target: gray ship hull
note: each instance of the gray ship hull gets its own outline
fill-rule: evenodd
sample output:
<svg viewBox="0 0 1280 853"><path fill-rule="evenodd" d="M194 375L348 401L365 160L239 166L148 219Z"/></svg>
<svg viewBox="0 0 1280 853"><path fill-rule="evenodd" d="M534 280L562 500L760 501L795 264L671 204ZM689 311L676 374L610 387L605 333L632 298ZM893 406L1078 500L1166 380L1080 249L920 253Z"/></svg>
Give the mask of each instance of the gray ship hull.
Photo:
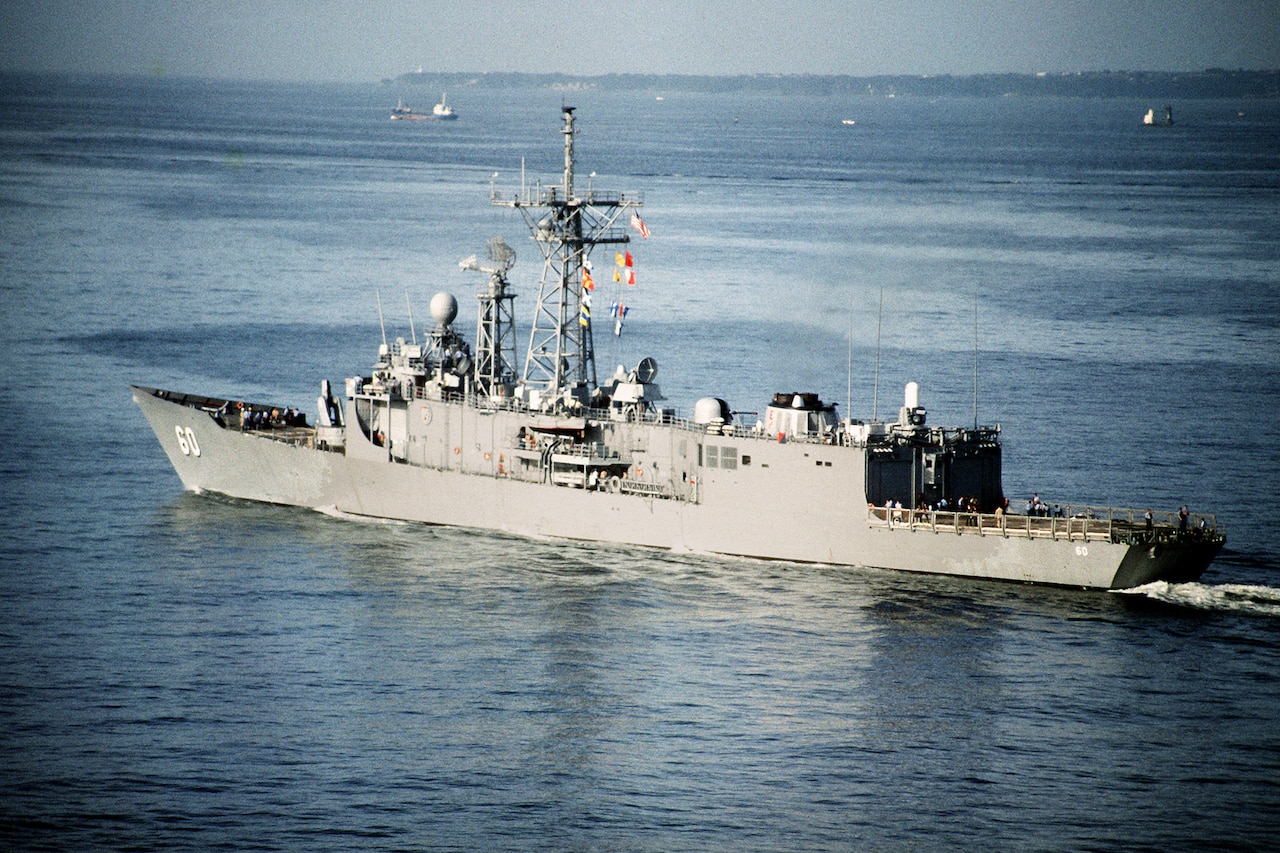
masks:
<svg viewBox="0 0 1280 853"><path fill-rule="evenodd" d="M134 386L133 394L187 490L363 516L499 531L515 535L613 543L699 553L876 568L1103 589L1128 588L1155 580L1184 581L1198 578L1222 546L1221 536L1174 535L1170 530L1143 537L1116 519L1046 518L958 513L923 513L868 507L866 447L769 440L760 435L716 435L697 425L664 423L596 423L590 428L606 430L610 446L627 449L624 458L581 462L581 476L560 467L545 450L526 450L524 434L555 434L564 425L540 423L535 413L480 408L463 401L387 400L382 418L392 438L352 427L360 413L350 399L343 447L327 450L315 428L245 430L236 428L224 402ZM706 463L734 452L734 467L711 467ZM594 465L602 476L593 483L587 473ZM623 477L603 477L624 465Z"/></svg>

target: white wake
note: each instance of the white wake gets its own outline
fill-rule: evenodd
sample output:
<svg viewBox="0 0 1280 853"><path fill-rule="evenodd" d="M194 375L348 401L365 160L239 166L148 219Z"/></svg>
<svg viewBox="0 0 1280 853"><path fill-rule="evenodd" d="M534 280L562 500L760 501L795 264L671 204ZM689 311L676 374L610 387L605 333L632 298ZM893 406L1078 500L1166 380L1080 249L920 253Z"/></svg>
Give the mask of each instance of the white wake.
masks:
<svg viewBox="0 0 1280 853"><path fill-rule="evenodd" d="M1205 610L1246 612L1270 616L1280 616L1280 588L1257 585L1234 584L1171 583L1163 581L1157 581L1137 587L1114 591L1120 594L1140 595L1170 604Z"/></svg>
<svg viewBox="0 0 1280 853"><path fill-rule="evenodd" d="M356 514L342 511L331 505L312 507L313 511L332 518L371 524L390 525L405 525L409 523L401 520Z"/></svg>

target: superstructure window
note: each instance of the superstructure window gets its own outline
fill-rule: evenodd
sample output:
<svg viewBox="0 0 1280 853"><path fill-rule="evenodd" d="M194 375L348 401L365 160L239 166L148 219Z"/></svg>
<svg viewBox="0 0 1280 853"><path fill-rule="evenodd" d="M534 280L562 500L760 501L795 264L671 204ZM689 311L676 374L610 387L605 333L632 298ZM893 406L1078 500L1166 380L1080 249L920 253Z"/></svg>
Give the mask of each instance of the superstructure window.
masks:
<svg viewBox="0 0 1280 853"><path fill-rule="evenodd" d="M704 467L711 468L734 469L738 468L738 450L734 447L721 447L705 445L701 449L702 463ZM743 456L743 464L749 464L749 456Z"/></svg>

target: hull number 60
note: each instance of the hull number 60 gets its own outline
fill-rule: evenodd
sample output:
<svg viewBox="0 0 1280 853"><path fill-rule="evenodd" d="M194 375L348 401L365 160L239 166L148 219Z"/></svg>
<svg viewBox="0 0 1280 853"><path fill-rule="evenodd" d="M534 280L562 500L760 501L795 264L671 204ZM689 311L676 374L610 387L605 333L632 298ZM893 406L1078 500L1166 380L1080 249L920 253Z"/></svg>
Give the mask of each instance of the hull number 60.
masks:
<svg viewBox="0 0 1280 853"><path fill-rule="evenodd" d="M175 428L175 434L181 450L184 455L200 457L201 453L199 445L191 428L178 425Z"/></svg>

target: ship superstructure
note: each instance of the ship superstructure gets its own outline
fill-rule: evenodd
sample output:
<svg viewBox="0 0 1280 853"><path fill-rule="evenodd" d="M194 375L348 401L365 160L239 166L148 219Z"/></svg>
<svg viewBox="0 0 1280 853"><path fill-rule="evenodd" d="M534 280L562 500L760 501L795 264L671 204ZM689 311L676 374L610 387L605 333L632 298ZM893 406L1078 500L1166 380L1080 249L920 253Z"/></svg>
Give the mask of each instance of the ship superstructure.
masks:
<svg viewBox="0 0 1280 853"><path fill-rule="evenodd" d="M340 512L508 532L749 557L840 564L1090 587L1123 588L1155 580L1181 581L1199 578L1224 541L1213 517L1059 505L1055 511L1011 512L1001 486L1000 427L947 428L930 425L915 383L908 384L896 422L846 419L814 393L774 393L756 423L739 423L727 401L711 395L698 401L688 419L663 406L656 359L646 358L598 382L592 333L591 249L630 241L619 221L643 205L642 197L574 189L574 108L562 110L565 164L562 183L503 196L491 189L491 204L516 208L524 217L544 262L523 367L518 366L510 271L516 255L500 237L489 241L485 262L473 256L460 266L489 275L478 295L474 349L456 328L458 301L444 292L431 298L432 327L423 338L383 340L369 374L348 378L341 398L323 381L314 426L281 407L134 386L134 395L187 489Z"/></svg>

